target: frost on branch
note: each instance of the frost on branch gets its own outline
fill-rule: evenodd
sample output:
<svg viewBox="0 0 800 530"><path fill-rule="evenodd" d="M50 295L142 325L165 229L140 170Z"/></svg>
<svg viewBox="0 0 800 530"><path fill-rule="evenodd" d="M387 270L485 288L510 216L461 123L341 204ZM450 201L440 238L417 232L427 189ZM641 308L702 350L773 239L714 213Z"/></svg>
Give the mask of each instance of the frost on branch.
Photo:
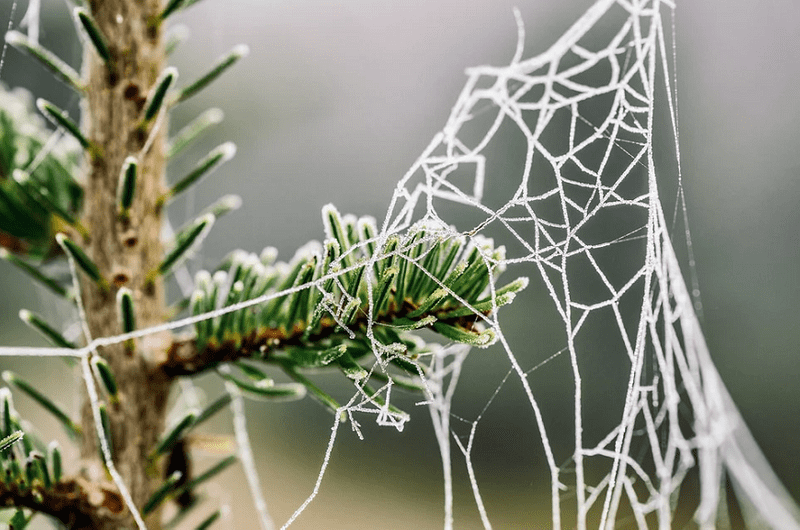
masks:
<svg viewBox="0 0 800 530"><path fill-rule="evenodd" d="M496 336L489 319L499 307L510 303L527 284L525 277L495 288L494 282L502 271L505 249L480 236L470 242L433 223L418 223L405 234L379 237L373 219L341 215L331 205L322 209L327 238L324 244L313 242L300 249L290 263L276 262L276 253L269 246L259 256L236 250L214 273L199 271L190 303L196 337L174 344L162 369L172 376L198 373L226 362L248 359L279 367L296 383L278 386L258 366L240 361L237 365L245 379L239 378L226 366L219 372L247 395L269 399L301 398L307 391L335 413L341 405L301 374L304 369L337 368L369 394L376 394L366 382L372 377L420 391L421 384L404 381L420 374L414 361L429 349L425 343L415 339L409 332L428 328L453 342L483 347L493 343ZM359 364L377 359L384 369L374 371ZM390 363L402 373L396 378L383 372Z"/></svg>

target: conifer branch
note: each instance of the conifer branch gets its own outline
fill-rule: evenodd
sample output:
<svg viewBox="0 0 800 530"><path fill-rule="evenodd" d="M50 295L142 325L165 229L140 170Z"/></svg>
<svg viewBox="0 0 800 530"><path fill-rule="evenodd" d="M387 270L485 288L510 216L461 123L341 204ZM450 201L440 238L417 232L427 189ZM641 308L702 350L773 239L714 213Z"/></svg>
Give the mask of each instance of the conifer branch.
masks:
<svg viewBox="0 0 800 530"><path fill-rule="evenodd" d="M361 379L367 374L347 351L353 345L356 355L363 355L373 347L365 333L370 324L376 337L387 346L402 343L398 333L428 328L453 341L484 347L495 340L492 329L482 330L480 322L498 308L512 302L516 293L528 286L525 278L518 279L496 289L494 297L490 296L489 285L500 273L490 264L502 261L505 249L492 247L489 241L480 239L468 246L463 238L441 239L423 228L414 230L404 240L389 237L381 253L369 244L374 232L368 229L358 230L360 241L351 242L347 222L331 206L325 213L327 240L321 261L313 254L308 256L301 250L291 265L247 265L259 260L256 256L237 253L225 264L230 269L218 271L213 282L210 273L199 274L191 305L194 316L274 292L274 296L266 302L226 313L214 319L202 320L196 324L196 339L178 339L170 349L162 369L171 377L197 373L237 359L252 358L279 365L293 379L298 369L328 365L322 359L340 347L345 348L336 354L337 364L349 378ZM370 280L364 272L371 259L381 276ZM400 294L398 267L393 263L406 263L403 290ZM368 293L367 280L372 282L372 307L358 293ZM353 266L343 270L340 264L349 254ZM413 264L408 255L413 255L425 268ZM290 288L296 291L283 297L278 294ZM349 252L340 257L339 250L344 244ZM321 397L313 386L306 386L311 393ZM237 380L232 381L243 387L250 384ZM227 293L219 292L229 285Z"/></svg>

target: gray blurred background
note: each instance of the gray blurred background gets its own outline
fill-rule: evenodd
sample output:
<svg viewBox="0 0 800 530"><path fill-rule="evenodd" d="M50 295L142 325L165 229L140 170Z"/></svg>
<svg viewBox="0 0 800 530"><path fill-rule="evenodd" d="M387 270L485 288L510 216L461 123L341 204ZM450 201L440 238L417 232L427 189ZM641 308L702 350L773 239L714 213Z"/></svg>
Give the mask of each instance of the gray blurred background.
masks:
<svg viewBox="0 0 800 530"><path fill-rule="evenodd" d="M514 53L516 30L511 7L519 6L527 28L526 57L544 50L590 5L591 1L315 1L205 0L174 19L191 27L191 39L171 57L185 84L204 71L208 62L242 41L250 45L251 55L210 88L173 113L173 131L210 106L219 106L227 115L222 125L169 168L175 178L210 148L228 139L238 144L238 156L171 209L171 218L178 224L225 192L243 195L243 208L218 223L193 266L214 266L232 247L256 251L274 244L285 260L306 240L323 238L319 209L331 201L342 211L383 217L393 186L444 123L464 81L464 68L481 64L506 64ZM800 149L800 46L797 29L800 5L792 0L679 2L676 19L681 154L689 218L704 311L702 321L710 351L729 390L769 461L796 499L800 497L800 469L797 440L800 435L800 292ZM344 426L320 494L294 528L441 528L442 503L440 463L428 415L409 398L403 403L414 418L403 433L379 429L363 417L364 442ZM519 383L510 380L481 421L475 459L479 481L495 528L512 528L549 521L549 488L543 475L541 447ZM277 523L282 523L312 490L330 432L331 416L310 400L284 405L248 404L248 420L268 504ZM7 345L43 344L16 319L19 308L53 311L49 304L20 273L0 262L0 343ZM509 367L501 349L474 352L466 365L456 413L472 420L494 392ZM77 102L32 61L8 49L0 81L33 89L35 94L77 112ZM79 51L63 0L43 0L42 41L72 65L79 65ZM228 471L211 492L233 508L231 528L250 528L255 517L240 470ZM67 404L74 384L61 363L3 359L1 364L62 391ZM479 522L456 454L456 528L478 528ZM571 400L571 391L541 382L538 395L545 402ZM200 382L211 396L220 391L219 383L212 376ZM323 383L347 396L339 377L322 377ZM9 20L12 0L1 0L0 26ZM229 418L222 415L209 431L230 432ZM509 333L526 333L524 322L509 317ZM20 397L17 408L33 419L36 410ZM19 0L12 23L16 28L28 2ZM61 436L51 421L40 420L48 436ZM213 462L201 456L200 469Z"/></svg>

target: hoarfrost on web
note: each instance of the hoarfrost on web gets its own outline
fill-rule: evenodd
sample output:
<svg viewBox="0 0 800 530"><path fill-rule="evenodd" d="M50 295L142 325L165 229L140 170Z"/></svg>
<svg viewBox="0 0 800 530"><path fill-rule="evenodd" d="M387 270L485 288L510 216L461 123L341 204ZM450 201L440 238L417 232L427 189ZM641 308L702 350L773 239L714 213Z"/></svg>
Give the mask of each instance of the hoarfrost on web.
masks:
<svg viewBox="0 0 800 530"><path fill-rule="evenodd" d="M565 353L569 356L573 379L574 449L570 463L557 462L535 393L523 368L525 351L506 342L500 321L490 322L532 407L550 472L553 527L613 527L624 518L638 527L670 528L685 476L699 472L699 503L693 516L702 528L714 528L728 519L726 483L731 482L748 527L800 528L798 509L772 472L739 415L710 358L695 311L674 250L659 188L662 180L678 181L679 205L683 207L679 163L677 173L660 171L654 161L654 126L657 116L670 116L675 159L679 161L672 55L672 2L598 0L546 53L527 59L522 58L524 34L521 23L518 49L509 66L473 68L446 124L398 185L383 225L383 236L407 228L420 219L443 226L456 225L451 235L475 238L487 233L508 248L506 258L495 266L513 266L544 286L563 323ZM589 433L593 418L585 412L584 386L592 374L582 368L586 358L594 355L597 322L606 323L604 339L629 360L625 385L603 390L609 403L621 403L617 424L598 437ZM525 155L513 173L488 171L500 131L509 127L525 139ZM445 411L449 410L451 389L429 401L446 471L452 463ZM483 508L467 448L453 435L464 456L483 523L488 528L491 516ZM512 195L493 204L487 196L500 179L513 179ZM452 527L451 497L447 494L445 527ZM441 371L441 357L431 363Z"/></svg>

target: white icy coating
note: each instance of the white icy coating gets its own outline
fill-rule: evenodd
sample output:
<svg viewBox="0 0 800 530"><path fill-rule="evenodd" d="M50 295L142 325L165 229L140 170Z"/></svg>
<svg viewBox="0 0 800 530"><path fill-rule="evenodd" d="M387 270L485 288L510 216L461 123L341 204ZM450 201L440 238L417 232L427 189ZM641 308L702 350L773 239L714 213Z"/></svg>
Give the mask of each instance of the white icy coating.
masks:
<svg viewBox="0 0 800 530"><path fill-rule="evenodd" d="M748 431L712 363L695 312L699 308L688 291L670 237L659 188L660 181L680 182L680 175L656 168L653 137L658 114L671 120L674 160L679 160L674 77L670 70L672 2L599 0L548 51L526 60L522 56L524 34L520 20L519 46L509 66L473 68L447 122L396 187L376 244L421 222L440 237L465 237L479 243L485 235L508 247L504 259L492 265L521 271L546 291L563 324L563 347L571 365L573 443L570 462L558 461L546 425L549 412L541 408L529 379L527 351L508 342L496 316L483 318L505 350L513 376L522 384L541 439L540 450L550 472L552 527L613 528L622 518L639 528L670 528L678 492L687 473L699 471L699 504L694 516L701 528L709 529L725 522L725 476L731 479L748 525L780 529L800 529L800 512L775 476ZM472 444L482 415L472 421L467 439L454 435L451 405L467 350L465 346L433 347L418 365L444 466L445 528L459 527L452 508L452 466L465 464L483 526L490 528L492 517L483 502L471 459ZM606 390L610 403L620 403L617 423L600 437L587 434L593 419L585 413L586 359L591 355L597 317L605 322L611 350L627 359L626 385ZM335 418L323 464L312 493L283 526L289 526L318 493L343 416L360 437L357 413L375 414L378 423L401 429L409 417L390 411L391 382L379 390L384 404L367 395L356 380L356 393ZM100 346L190 324L306 288L307 284L200 316L124 335L95 338L82 350L0 348L0 355L80 355L97 420L97 399L87 362L90 352ZM497 134L510 128L525 141L524 157L495 170ZM247 473L263 528L272 528L252 464ZM239 395L234 396L234 409L240 452L251 460ZM501 181L512 192L499 203L489 197Z"/></svg>

